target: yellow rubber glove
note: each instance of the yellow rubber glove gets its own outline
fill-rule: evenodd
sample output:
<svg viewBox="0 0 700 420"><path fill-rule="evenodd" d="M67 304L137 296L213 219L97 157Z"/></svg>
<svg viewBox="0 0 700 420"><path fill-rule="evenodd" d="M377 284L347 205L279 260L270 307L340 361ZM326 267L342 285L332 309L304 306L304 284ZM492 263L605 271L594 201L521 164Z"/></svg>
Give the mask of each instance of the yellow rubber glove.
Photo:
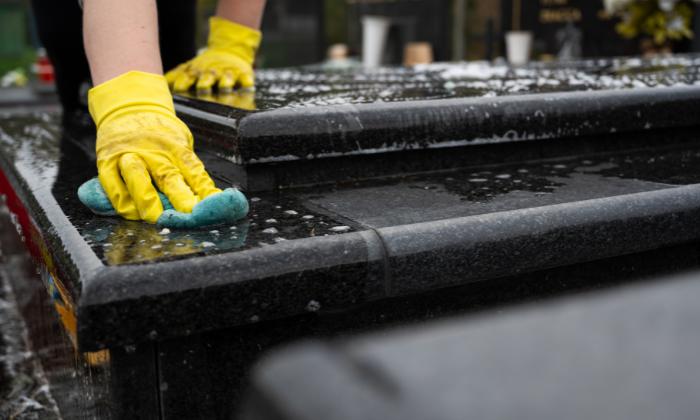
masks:
<svg viewBox="0 0 700 420"><path fill-rule="evenodd" d="M201 199L220 191L215 186L193 149L193 137L187 126L176 117L172 97L165 78L160 75L135 71L131 71L92 88L88 95L89 109L97 128L96 154L99 179L115 210L126 219L155 223L164 210L152 181L169 199L176 210L183 212L191 212L194 205Z"/></svg>
<svg viewBox="0 0 700 420"><path fill-rule="evenodd" d="M166 74L166 79L175 92L181 92L187 91L196 83L196 91L209 92L216 83L220 92L231 91L236 85L246 89L254 86L254 77L253 64L261 39L261 32L219 17L212 17L209 22L210 30L207 48L195 58L177 67Z"/></svg>

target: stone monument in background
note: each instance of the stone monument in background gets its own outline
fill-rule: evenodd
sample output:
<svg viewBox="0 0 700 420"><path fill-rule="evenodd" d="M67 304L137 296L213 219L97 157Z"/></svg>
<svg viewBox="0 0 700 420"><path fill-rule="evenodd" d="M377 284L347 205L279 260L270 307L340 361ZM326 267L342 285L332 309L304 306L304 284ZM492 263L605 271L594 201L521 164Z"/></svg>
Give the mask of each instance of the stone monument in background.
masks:
<svg viewBox="0 0 700 420"><path fill-rule="evenodd" d="M584 57L604 57L639 54L639 41L623 39L615 30L616 20L611 18L606 14L602 0L523 0L521 28L534 32L534 58L558 57L564 59ZM511 16L513 0L502 0L502 16ZM510 29L510 19L502 19L504 32Z"/></svg>

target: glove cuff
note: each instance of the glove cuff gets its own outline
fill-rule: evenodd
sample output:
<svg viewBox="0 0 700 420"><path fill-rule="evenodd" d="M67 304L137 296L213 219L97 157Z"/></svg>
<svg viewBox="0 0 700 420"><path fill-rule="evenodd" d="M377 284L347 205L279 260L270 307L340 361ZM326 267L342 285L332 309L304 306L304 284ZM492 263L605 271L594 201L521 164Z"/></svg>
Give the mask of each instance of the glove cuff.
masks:
<svg viewBox="0 0 700 420"><path fill-rule="evenodd" d="M138 108L175 115L173 100L165 76L138 71L129 71L90 89L88 93L88 99L89 111L98 129L102 124L126 109Z"/></svg>
<svg viewBox="0 0 700 420"><path fill-rule="evenodd" d="M262 39L262 35L260 31L236 23L226 19L214 16L209 19L210 32L208 40L208 48L215 50L223 50L236 55L252 65L255 59L256 53Z"/></svg>

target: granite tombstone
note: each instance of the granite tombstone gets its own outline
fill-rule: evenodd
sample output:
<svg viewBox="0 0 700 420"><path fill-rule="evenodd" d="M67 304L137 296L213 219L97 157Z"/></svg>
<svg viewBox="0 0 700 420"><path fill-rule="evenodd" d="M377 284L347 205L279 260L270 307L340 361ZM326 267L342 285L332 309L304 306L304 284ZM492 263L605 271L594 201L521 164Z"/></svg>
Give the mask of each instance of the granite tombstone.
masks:
<svg viewBox="0 0 700 420"><path fill-rule="evenodd" d="M523 1L522 14L519 21L521 29L533 32L535 37L534 50L536 56L543 55L566 58L580 58L575 55L571 56L570 51L580 51L582 57L594 57L632 55L638 52L638 42L623 39L615 31L616 20L608 15L601 0L531 0ZM513 16L513 0L503 0L502 5L504 31L510 30L518 18Z"/></svg>

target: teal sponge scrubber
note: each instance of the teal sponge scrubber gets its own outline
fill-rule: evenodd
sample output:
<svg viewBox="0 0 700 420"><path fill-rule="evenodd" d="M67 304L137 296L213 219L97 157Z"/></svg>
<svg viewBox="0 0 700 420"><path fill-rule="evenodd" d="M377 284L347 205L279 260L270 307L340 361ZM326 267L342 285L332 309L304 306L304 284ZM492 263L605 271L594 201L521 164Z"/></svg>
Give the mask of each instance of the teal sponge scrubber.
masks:
<svg viewBox="0 0 700 420"><path fill-rule="evenodd" d="M182 213L175 210L165 195L159 192L164 211L157 221L157 225L168 228L181 229L197 228L221 224L232 223L246 216L249 209L248 201L240 191L234 188L228 188L219 193L213 194L196 204L191 213ZM95 214L105 216L113 216L117 215L98 179L94 178L79 186L78 197L83 204Z"/></svg>

